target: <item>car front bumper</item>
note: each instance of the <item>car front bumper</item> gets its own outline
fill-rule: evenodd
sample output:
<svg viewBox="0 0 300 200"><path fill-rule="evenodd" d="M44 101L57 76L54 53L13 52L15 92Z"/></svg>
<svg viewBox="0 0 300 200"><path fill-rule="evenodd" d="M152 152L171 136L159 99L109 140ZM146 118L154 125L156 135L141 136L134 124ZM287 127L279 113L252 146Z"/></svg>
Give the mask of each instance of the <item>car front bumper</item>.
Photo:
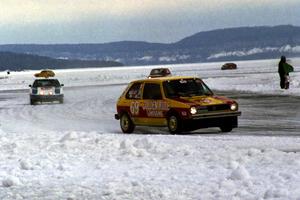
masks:
<svg viewBox="0 0 300 200"><path fill-rule="evenodd" d="M193 130L201 128L218 127L226 126L230 126L233 128L237 128L238 126L238 118L241 114L241 112L239 111L230 111L230 112L210 113L201 114L193 115L192 118L188 119L184 119L182 123L183 123L183 129L186 130Z"/></svg>
<svg viewBox="0 0 300 200"><path fill-rule="evenodd" d="M236 117L241 115L241 112L239 111L228 111L224 112L209 112L205 113L197 114L191 116L191 119L195 120L202 119L218 118L229 117Z"/></svg>
<svg viewBox="0 0 300 200"><path fill-rule="evenodd" d="M64 95L63 94L57 95L32 95L31 93L30 98L31 101L46 102L61 101L62 101L64 97Z"/></svg>

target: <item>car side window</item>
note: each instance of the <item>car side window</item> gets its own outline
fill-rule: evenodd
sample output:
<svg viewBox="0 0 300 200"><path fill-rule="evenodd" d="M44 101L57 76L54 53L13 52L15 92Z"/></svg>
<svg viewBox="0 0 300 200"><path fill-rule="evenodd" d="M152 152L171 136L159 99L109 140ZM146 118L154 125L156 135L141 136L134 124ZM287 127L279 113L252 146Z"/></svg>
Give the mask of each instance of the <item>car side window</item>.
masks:
<svg viewBox="0 0 300 200"><path fill-rule="evenodd" d="M140 99L141 97L141 89L142 83L134 83L130 88L127 93L126 96L127 99Z"/></svg>
<svg viewBox="0 0 300 200"><path fill-rule="evenodd" d="M145 83L143 95L143 99L156 99L154 100L162 99L162 96L160 86L159 84L151 83Z"/></svg>

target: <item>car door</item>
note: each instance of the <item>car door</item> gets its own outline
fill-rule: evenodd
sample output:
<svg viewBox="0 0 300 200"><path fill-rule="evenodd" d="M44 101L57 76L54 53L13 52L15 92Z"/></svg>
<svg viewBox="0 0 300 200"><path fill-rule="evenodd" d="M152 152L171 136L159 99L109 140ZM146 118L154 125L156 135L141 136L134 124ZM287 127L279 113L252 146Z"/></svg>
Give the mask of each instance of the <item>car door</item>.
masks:
<svg viewBox="0 0 300 200"><path fill-rule="evenodd" d="M142 108L140 111L140 116L139 123L143 125L162 126L166 125L166 120L164 116L166 111L168 110L167 102L163 99L161 87L161 83L145 83L144 85L142 99Z"/></svg>

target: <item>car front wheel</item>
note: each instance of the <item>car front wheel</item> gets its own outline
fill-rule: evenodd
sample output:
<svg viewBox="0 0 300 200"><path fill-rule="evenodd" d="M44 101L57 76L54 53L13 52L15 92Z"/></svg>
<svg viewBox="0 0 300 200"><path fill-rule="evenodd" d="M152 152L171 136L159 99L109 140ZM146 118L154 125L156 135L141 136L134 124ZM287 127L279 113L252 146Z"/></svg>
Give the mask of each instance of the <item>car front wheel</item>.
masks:
<svg viewBox="0 0 300 200"><path fill-rule="evenodd" d="M178 117L175 115L170 115L168 118L168 128L170 133L173 134L177 134L181 132L182 131L181 128L181 122L179 118L180 117Z"/></svg>
<svg viewBox="0 0 300 200"><path fill-rule="evenodd" d="M123 133L132 133L134 130L135 126L132 121L128 115L128 114L125 113L121 115L120 121L120 125Z"/></svg>

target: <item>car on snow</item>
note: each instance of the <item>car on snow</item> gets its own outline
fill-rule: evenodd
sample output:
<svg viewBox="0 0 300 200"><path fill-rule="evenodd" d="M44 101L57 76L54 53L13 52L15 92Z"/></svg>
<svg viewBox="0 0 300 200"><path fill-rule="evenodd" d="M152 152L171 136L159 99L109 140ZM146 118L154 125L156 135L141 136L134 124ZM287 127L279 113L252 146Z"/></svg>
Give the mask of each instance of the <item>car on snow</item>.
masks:
<svg viewBox="0 0 300 200"><path fill-rule="evenodd" d="M63 91L63 87L64 85L60 83L57 79L53 78L49 78L47 77L52 77L55 75L54 72L50 71L43 71L34 75L37 77L34 81L32 85L29 85L30 89L30 104L33 105L37 103L38 102L42 103L45 102L56 102L63 103L64 96Z"/></svg>
<svg viewBox="0 0 300 200"><path fill-rule="evenodd" d="M228 70L229 68L229 70L233 69L237 69L237 65L234 63L224 63L226 64L222 65L221 70Z"/></svg>
<svg viewBox="0 0 300 200"><path fill-rule="evenodd" d="M222 132L229 132L234 128L238 127L238 116L242 115L238 108L238 103L231 99L220 96L216 96L200 78L194 77L174 77L164 77L152 79L146 79L134 81L130 83L119 98L116 105L117 111L115 115L115 119L120 120L120 126L123 133L132 133L136 126L166 126L172 134L180 133L184 131L192 131L200 128L219 127Z"/></svg>
<svg viewBox="0 0 300 200"><path fill-rule="evenodd" d="M155 68L151 70L149 75L148 78L154 78L161 77L170 76L171 74L170 70L167 68Z"/></svg>

